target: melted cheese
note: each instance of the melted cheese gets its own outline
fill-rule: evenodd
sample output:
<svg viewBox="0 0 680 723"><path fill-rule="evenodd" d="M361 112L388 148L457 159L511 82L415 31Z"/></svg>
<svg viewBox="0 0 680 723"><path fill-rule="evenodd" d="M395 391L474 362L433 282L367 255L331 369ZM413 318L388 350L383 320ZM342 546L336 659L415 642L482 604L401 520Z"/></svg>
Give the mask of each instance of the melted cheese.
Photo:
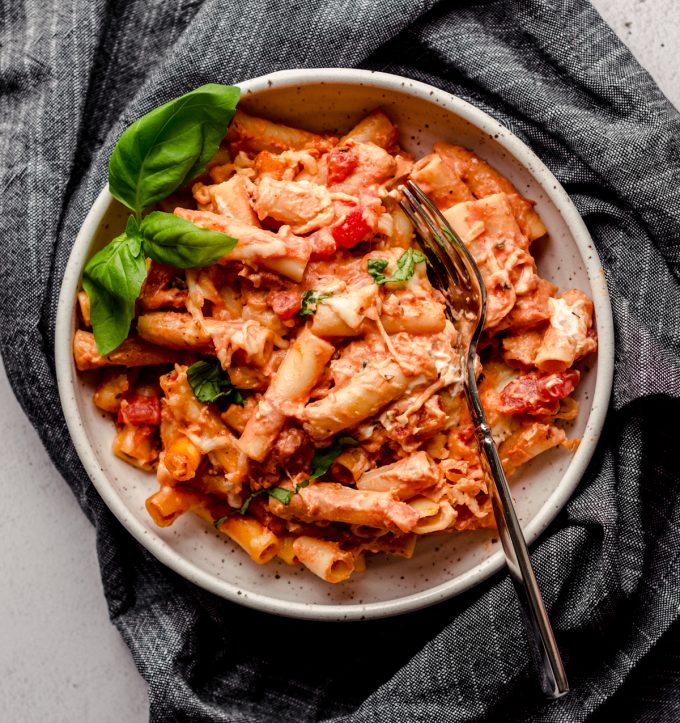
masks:
<svg viewBox="0 0 680 723"><path fill-rule="evenodd" d="M551 309L551 318L550 322L552 327L561 334L571 337L577 340L584 337L584 322L578 311L565 300L561 299L549 298L549 302Z"/></svg>
<svg viewBox="0 0 680 723"><path fill-rule="evenodd" d="M508 415L500 415L499 413L498 417L491 426L491 431L496 445L499 445L513 434L519 427L519 423L514 416Z"/></svg>
<svg viewBox="0 0 680 723"><path fill-rule="evenodd" d="M359 327L377 298L378 294L378 287L373 285L353 289L346 293L332 296L322 302L331 308L337 314L339 318L351 328L355 329Z"/></svg>

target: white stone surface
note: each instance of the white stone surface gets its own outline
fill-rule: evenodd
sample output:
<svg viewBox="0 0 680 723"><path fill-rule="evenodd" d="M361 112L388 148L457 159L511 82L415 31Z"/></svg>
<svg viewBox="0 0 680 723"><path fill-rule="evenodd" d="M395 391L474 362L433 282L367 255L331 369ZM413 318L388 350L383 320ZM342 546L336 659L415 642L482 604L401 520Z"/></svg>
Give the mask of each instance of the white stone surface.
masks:
<svg viewBox="0 0 680 723"><path fill-rule="evenodd" d="M148 719L146 685L136 671L130 653L108 618L95 549L95 534L68 487L54 467L10 390L4 368L0 363L0 434L4 447L0 477L0 495L4 501L0 529L0 719L9 723L72 723L89 722L134 723Z"/></svg>
<svg viewBox="0 0 680 723"><path fill-rule="evenodd" d="M148 719L146 686L134 667L129 651L109 621L101 587L93 530L63 480L56 471L11 392L4 370L0 367L0 435L4 448L0 478L0 493L4 502L4 513L0 517L0 696L2 720L12 723L142 722ZM594 5L653 76L670 100L680 107L680 2L676 0L594 0Z"/></svg>

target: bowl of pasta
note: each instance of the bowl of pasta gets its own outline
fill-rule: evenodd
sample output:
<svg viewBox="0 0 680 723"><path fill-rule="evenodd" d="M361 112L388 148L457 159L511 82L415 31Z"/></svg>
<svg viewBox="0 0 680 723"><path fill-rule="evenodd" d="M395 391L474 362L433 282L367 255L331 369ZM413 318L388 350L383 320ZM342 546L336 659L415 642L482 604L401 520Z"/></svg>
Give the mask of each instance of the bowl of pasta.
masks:
<svg viewBox="0 0 680 723"><path fill-rule="evenodd" d="M579 482L595 448L608 406L613 366L613 326L604 275L586 227L564 190L532 151L497 121L455 96L410 79L360 70L321 69L279 72L234 86L205 85L150 112L125 130L111 157L108 182L87 215L68 262L60 294L56 339L57 377L66 420L79 456L102 498L133 536L166 565L193 582L227 599L272 613L309 619L350 620L401 614L449 598L482 581L505 565L463 390L461 363L455 351L456 328L447 318L408 218L400 207L398 185L409 178L420 184L462 238L480 266L490 302L479 354L479 388L528 542L534 541L564 505Z"/></svg>

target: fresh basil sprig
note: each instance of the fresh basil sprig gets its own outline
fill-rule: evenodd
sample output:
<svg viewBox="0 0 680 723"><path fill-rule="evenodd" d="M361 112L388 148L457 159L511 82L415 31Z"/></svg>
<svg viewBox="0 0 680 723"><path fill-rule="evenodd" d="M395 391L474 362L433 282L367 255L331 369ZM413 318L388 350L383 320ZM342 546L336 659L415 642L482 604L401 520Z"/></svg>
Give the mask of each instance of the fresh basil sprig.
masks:
<svg viewBox="0 0 680 723"><path fill-rule="evenodd" d="M154 212L142 220L142 210L172 193L200 174L219 148L234 114L240 91L236 87L208 84L169 102L145 115L126 129L115 147L109 166L109 187L111 194L134 212L125 231L89 261L83 272L83 286L90 300L92 325L98 352L105 356L127 338L134 313L134 306L146 274L145 257L180 268L193 268L211 265L234 248L237 240L223 233L197 227L187 220L166 213Z"/></svg>
<svg viewBox="0 0 680 723"><path fill-rule="evenodd" d="M376 284L381 285L387 283L394 283L407 281L412 278L415 272L415 264L426 261L426 257L419 251L413 248L408 248L397 261L397 271L391 276L386 276L382 273L389 263L387 259L379 258L373 258L368 260L368 272L373 278Z"/></svg>
<svg viewBox="0 0 680 723"><path fill-rule="evenodd" d="M90 316L98 351L102 356L110 353L126 338L135 312L135 303L146 275L147 270L139 228L134 218L130 216L125 232L117 237L92 257L83 272L83 286L90 300Z"/></svg>
<svg viewBox="0 0 680 723"><path fill-rule="evenodd" d="M298 314L299 316L314 315L316 312L318 303L331 297L333 293L319 293L313 289L309 289L302 294L301 301L301 308Z"/></svg>
<svg viewBox="0 0 680 723"><path fill-rule="evenodd" d="M143 209L161 200L200 174L217 150L233 117L240 92L236 87L208 83L151 111L127 128L116 145L109 164L109 187L112 195L133 211L139 220Z"/></svg>
<svg viewBox="0 0 680 723"><path fill-rule="evenodd" d="M316 451L311 462L311 470L310 479L316 479L326 474L332 464L342 452L345 446L357 446L358 442L354 438L347 436L342 436L334 439L330 446Z"/></svg>
<svg viewBox="0 0 680 723"><path fill-rule="evenodd" d="M210 361L199 361L190 366L187 370L187 379L197 399L204 403L212 402L224 397L228 402L241 405L245 405L245 399L241 391L232 384L228 374L221 366L217 358Z"/></svg>
<svg viewBox="0 0 680 723"><path fill-rule="evenodd" d="M158 262L179 268L194 268L212 265L232 250L237 243L236 239L226 234L212 230L201 228L189 221L169 213L154 211L143 218L140 226L143 237L143 247L147 256Z"/></svg>

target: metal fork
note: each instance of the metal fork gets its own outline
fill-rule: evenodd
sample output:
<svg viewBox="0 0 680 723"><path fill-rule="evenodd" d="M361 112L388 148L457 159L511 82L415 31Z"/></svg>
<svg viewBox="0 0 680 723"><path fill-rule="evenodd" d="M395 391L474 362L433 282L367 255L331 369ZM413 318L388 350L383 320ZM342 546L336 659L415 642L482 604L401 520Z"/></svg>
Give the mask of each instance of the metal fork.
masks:
<svg viewBox="0 0 680 723"><path fill-rule="evenodd" d="M506 477L479 396L476 379L477 345L484 326L486 314L486 290L479 268L467 248L433 203L417 184L410 180L398 188L404 198L399 203L409 217L422 241L421 245L428 262L430 277L434 285L446 298L446 314L457 328L466 395L480 450L490 483L492 506L510 574L514 583L529 633L530 647L543 692L550 698L557 698L569 692L568 680L531 563L525 539L517 517Z"/></svg>

